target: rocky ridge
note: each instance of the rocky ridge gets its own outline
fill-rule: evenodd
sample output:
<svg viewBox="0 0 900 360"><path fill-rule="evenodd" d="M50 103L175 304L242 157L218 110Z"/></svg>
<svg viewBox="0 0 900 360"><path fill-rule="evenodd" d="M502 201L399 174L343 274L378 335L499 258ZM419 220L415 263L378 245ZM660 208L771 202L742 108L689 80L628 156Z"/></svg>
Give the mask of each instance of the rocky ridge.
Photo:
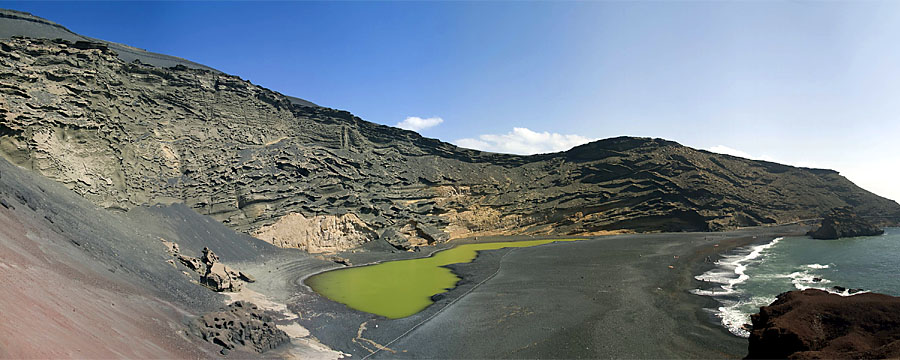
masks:
<svg viewBox="0 0 900 360"><path fill-rule="evenodd" d="M275 244L315 251L342 251L379 237L397 247L406 248L468 236L527 234L588 234L611 230L648 231L712 231L744 226L783 223L812 218L830 208L848 206L863 215L900 214L900 205L859 188L834 171L793 167L706 152L661 139L621 137L597 141L560 153L526 156L496 154L464 149L408 131L367 122L344 111L296 104L285 96L219 72L182 66L162 68L136 62L127 63L105 44L14 37L0 43L0 156L59 182L100 206L115 209L130 209L140 205L182 203L241 232L252 233ZM299 229L306 237L285 237L285 229Z"/></svg>

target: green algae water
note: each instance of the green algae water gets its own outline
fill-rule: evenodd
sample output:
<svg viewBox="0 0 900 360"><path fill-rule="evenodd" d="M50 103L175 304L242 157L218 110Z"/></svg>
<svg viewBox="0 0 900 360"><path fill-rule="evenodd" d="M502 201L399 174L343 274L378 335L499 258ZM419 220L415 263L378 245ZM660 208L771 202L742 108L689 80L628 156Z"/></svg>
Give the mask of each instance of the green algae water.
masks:
<svg viewBox="0 0 900 360"><path fill-rule="evenodd" d="M320 294L334 301L342 303L352 308L394 319L406 317L417 313L433 303L431 297L455 287L460 278L444 265L472 262L477 257L477 251L510 248L530 247L555 242L584 240L582 239L545 239L524 241L466 244L438 252L427 258L391 261L372 265L328 271L311 277L305 283Z"/></svg>

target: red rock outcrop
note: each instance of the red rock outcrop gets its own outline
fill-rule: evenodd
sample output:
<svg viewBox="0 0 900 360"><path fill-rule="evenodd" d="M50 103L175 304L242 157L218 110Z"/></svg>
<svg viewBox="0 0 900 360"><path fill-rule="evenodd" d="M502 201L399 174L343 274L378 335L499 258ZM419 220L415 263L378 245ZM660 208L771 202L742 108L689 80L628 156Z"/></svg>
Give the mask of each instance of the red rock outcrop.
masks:
<svg viewBox="0 0 900 360"><path fill-rule="evenodd" d="M747 359L763 359L786 358L800 359L819 358L835 359L842 358L900 358L900 297L871 293L866 293L849 296L842 296L815 289L782 293L771 305L760 308L760 313L751 316L752 326Z"/></svg>

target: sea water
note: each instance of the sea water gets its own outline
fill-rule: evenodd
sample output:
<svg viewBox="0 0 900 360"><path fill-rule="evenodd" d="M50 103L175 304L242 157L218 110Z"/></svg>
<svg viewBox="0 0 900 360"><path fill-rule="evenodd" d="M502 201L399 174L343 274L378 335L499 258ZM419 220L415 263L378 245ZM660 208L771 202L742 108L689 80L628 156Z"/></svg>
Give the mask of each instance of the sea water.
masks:
<svg viewBox="0 0 900 360"><path fill-rule="evenodd" d="M719 302L720 307L710 310L730 332L738 336L748 337L749 333L742 325L750 323L750 315L759 311L759 307L768 305L782 292L815 288L846 296L853 296L847 291L837 291L834 286L900 296L900 228L887 228L882 236L846 238L835 240L816 240L805 236L777 238L768 243L737 249L716 262L716 268L695 277L706 284L692 292L699 295L711 296Z"/></svg>

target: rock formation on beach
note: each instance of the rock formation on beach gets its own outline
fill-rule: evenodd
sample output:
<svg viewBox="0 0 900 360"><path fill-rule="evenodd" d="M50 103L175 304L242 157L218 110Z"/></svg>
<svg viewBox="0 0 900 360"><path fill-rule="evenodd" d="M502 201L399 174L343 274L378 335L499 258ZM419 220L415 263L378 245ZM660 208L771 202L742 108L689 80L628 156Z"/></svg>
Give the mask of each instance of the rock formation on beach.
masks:
<svg viewBox="0 0 900 360"><path fill-rule="evenodd" d="M275 348L291 340L283 330L278 329L271 316L265 314L263 310L250 303L242 301L237 301L218 311L205 314L193 321L192 326L195 332L205 340L222 347L222 354L226 354L230 351L237 349L250 353L261 353Z"/></svg>
<svg viewBox="0 0 900 360"><path fill-rule="evenodd" d="M326 252L343 251L376 239L404 249L466 236L534 234L580 235L613 230L640 231L712 231L813 218L832 207L849 206L862 215L900 213L900 205L861 189L834 171L794 167L706 152L661 139L621 137L592 142L564 152L529 156L504 155L464 149L405 130L370 123L345 112L295 100L238 78L191 63L153 66L150 57L136 57L139 53L114 44L62 34L59 26L53 28L63 39L8 38L0 40L0 157L57 181L102 207L125 210L142 205L182 203L241 232L252 234L279 246Z"/></svg>
<svg viewBox="0 0 900 360"><path fill-rule="evenodd" d="M815 230L811 230L808 235L815 239L836 239L846 237L869 236L874 236L883 234L884 230L869 221L860 217L849 208L835 208L825 215L819 228Z"/></svg>
<svg viewBox="0 0 900 360"><path fill-rule="evenodd" d="M866 293L849 296L842 296L815 289L782 293L772 305L761 307L759 313L751 316L752 330L749 341L748 359L768 359L791 358L800 359L825 358L829 359L870 358L900 358L900 298L881 294Z"/></svg>
<svg viewBox="0 0 900 360"><path fill-rule="evenodd" d="M200 283L214 291L219 292L233 292L240 291L244 282L255 282L254 278L250 275L244 272L235 270L220 262L218 256L211 250L205 247L202 251L202 256L199 258L189 256L179 253L177 244L165 242L167 246L171 246L169 253L179 260L184 266L200 274Z"/></svg>

